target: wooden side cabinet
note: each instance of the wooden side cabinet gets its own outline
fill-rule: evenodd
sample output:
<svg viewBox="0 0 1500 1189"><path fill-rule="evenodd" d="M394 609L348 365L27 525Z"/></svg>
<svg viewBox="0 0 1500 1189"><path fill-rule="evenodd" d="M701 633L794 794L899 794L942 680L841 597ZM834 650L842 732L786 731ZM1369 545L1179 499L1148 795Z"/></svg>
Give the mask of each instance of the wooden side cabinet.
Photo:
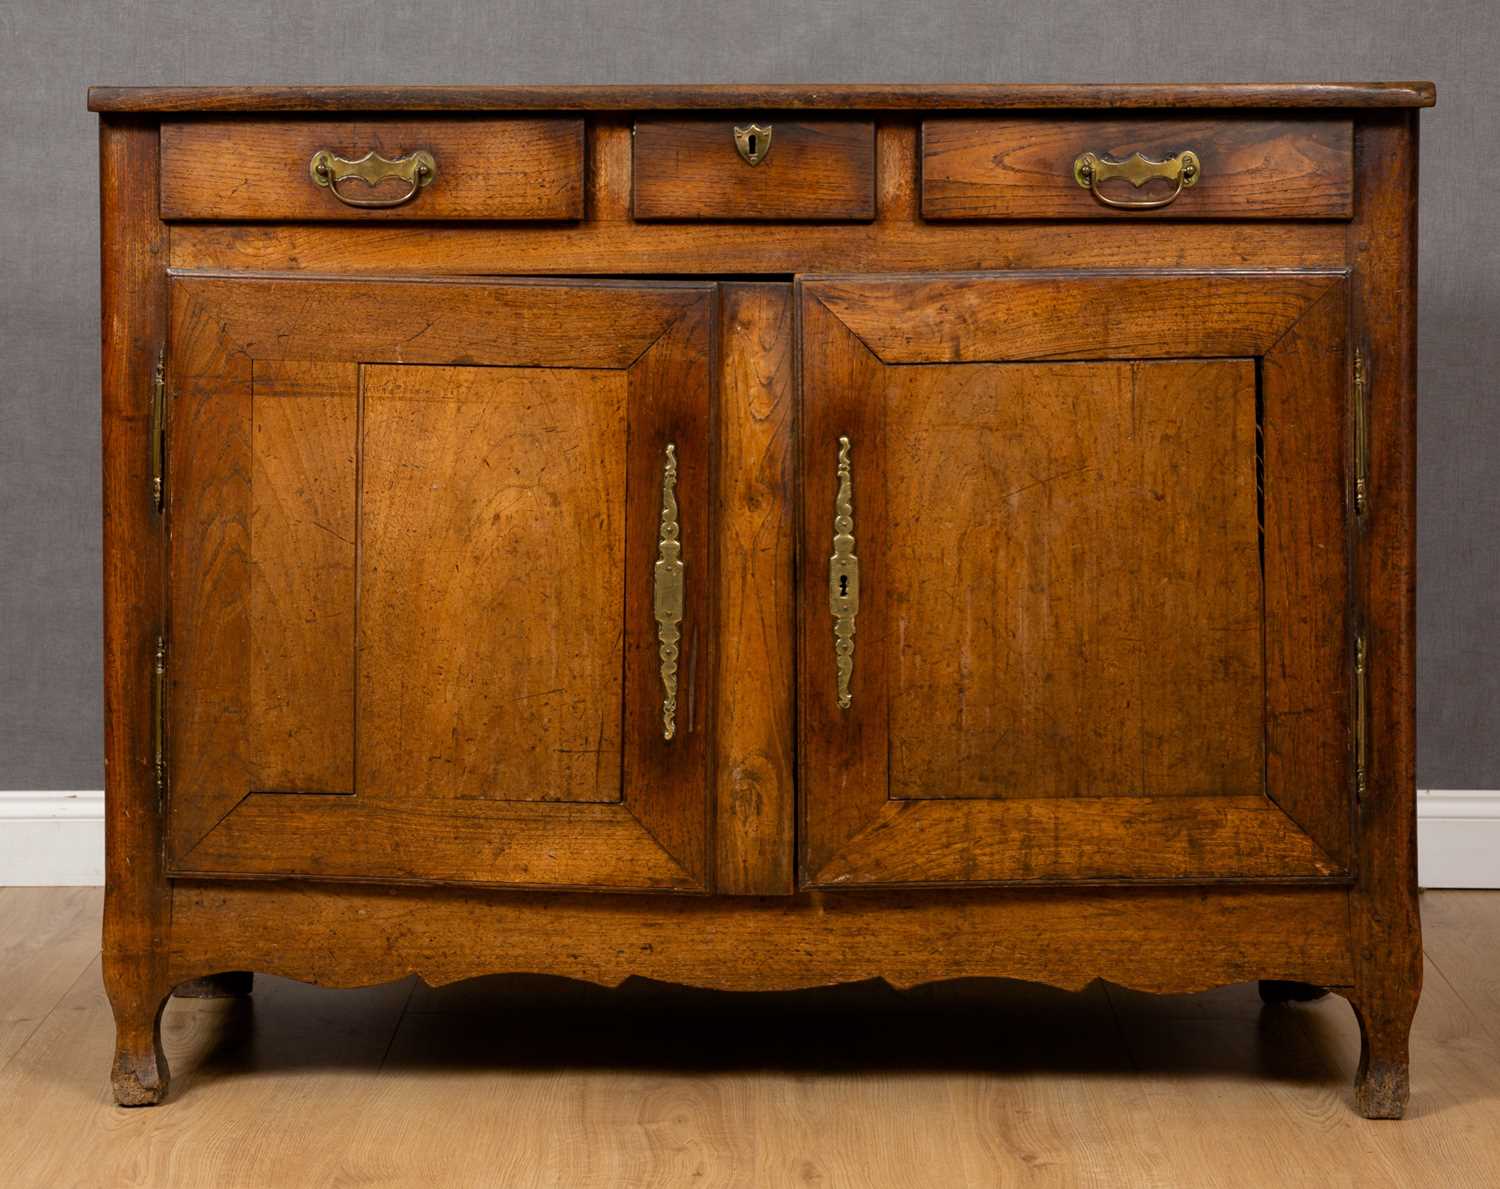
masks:
<svg viewBox="0 0 1500 1189"><path fill-rule="evenodd" d="M101 134L108 869L103 968L118 1031L112 1083L121 1104L157 1103L168 1087L158 1025L169 995L247 993L255 970L340 987L417 975L435 984L497 971L545 972L612 985L632 975L738 990L982 976L1182 992L1258 978L1268 1004L1335 990L1353 1004L1364 1040L1355 1105L1371 1118L1402 1114L1421 960L1414 859L1413 596L1416 111L1434 101L1430 83L1271 86L94 89Z"/></svg>

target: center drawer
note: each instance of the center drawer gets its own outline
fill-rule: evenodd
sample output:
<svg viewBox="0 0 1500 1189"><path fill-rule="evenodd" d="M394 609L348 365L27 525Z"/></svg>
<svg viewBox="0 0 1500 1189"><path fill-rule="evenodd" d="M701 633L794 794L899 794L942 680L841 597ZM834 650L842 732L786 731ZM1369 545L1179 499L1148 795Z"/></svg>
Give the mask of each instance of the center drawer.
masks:
<svg viewBox="0 0 1500 1189"><path fill-rule="evenodd" d="M868 221L875 216L875 141L873 123L847 120L745 120L639 120L635 127L633 175L633 214L637 220Z"/></svg>
<svg viewBox="0 0 1500 1189"><path fill-rule="evenodd" d="M186 120L165 122L161 129L161 212L163 219L328 221L575 220L584 216L584 123L578 118L448 118L434 120L371 118L335 120Z"/></svg>

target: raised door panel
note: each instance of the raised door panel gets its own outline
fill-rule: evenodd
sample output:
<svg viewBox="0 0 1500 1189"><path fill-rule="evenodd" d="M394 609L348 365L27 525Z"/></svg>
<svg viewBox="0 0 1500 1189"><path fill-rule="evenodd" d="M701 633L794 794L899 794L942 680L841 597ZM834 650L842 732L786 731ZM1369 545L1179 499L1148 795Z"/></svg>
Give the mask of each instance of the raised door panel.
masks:
<svg viewBox="0 0 1500 1189"><path fill-rule="evenodd" d="M1351 842L1352 637L1347 605L1345 281L1341 273L1182 274L1019 274L957 278L806 281L802 288L803 374L801 680L802 873L804 884L1345 879Z"/></svg>
<svg viewBox="0 0 1500 1189"><path fill-rule="evenodd" d="M464 283L230 278L174 275L168 430L170 859L176 873L279 875L556 886L702 888L708 864L709 432L715 297L712 285ZM685 583L678 642L662 638L653 600L668 488Z"/></svg>
<svg viewBox="0 0 1500 1189"><path fill-rule="evenodd" d="M1250 360L1003 364L899 369L888 391L886 474L889 626L897 643L889 669L890 795L897 798L1149 796L1260 792L1263 773L1261 610L1255 487L1255 379Z"/></svg>
<svg viewBox="0 0 1500 1189"><path fill-rule="evenodd" d="M627 383L619 371L373 365L364 370L364 456L359 614L359 789L366 798L399 799L416 786L440 798L617 802L621 795L623 636Z"/></svg>

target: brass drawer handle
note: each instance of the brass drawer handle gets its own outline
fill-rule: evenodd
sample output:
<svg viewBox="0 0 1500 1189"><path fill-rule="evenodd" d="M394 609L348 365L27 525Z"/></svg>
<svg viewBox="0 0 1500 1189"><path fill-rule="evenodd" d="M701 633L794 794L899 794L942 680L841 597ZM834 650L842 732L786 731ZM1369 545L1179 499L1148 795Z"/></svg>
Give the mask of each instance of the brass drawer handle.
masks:
<svg viewBox="0 0 1500 1189"><path fill-rule="evenodd" d="M674 738L676 729L677 688L680 630L684 601L684 567L681 555L679 516L676 492L678 470L674 444L667 444L663 469L659 551L654 571L654 610L658 627L660 670L663 687L663 738L669 741Z"/></svg>
<svg viewBox="0 0 1500 1189"><path fill-rule="evenodd" d="M1151 160L1137 151L1121 162L1090 152L1082 153L1073 163L1073 175L1078 185L1091 191L1096 199L1107 206L1123 209L1152 209L1164 207L1174 202L1184 189L1196 185L1201 175L1201 162L1193 151L1186 150L1169 155L1162 161ZM1100 190L1101 183L1117 178L1127 179L1137 190L1152 180L1176 181L1176 189L1164 198L1145 200L1112 199Z"/></svg>
<svg viewBox="0 0 1500 1189"><path fill-rule="evenodd" d="M420 150L395 160L386 159L373 151L354 161L337 156L332 150L323 149L314 154L308 167L314 184L331 190L335 197L348 206L362 208L387 208L401 205L409 201L433 181L436 175L435 159L430 152ZM363 198L352 196L347 187L341 190L339 184L354 178L370 188L392 178L400 178L408 183L407 191L397 196L388 198Z"/></svg>
<svg viewBox="0 0 1500 1189"><path fill-rule="evenodd" d="M837 469L838 485L835 504L833 550L829 564L829 594L830 610L833 617L838 705L847 710L852 704L851 680L854 660L855 619L859 608L859 561L854 552L855 541L852 502L852 472L849 437L840 436Z"/></svg>

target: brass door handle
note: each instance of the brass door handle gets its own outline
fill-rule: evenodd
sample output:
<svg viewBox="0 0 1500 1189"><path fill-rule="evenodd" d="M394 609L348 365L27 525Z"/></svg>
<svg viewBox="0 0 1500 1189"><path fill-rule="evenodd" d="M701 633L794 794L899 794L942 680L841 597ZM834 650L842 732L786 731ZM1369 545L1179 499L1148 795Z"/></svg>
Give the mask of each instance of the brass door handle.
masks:
<svg viewBox="0 0 1500 1189"><path fill-rule="evenodd" d="M654 611L658 629L660 672L663 685L663 738L669 741L674 738L676 729L677 687L680 629L683 614L685 586L676 487L678 469L674 444L667 444L663 463L659 553L654 570Z"/></svg>
<svg viewBox="0 0 1500 1189"><path fill-rule="evenodd" d="M1158 161L1147 158L1137 151L1121 162L1089 151L1083 153L1073 162L1073 176L1078 185L1089 190L1098 201L1113 208L1145 210L1164 207L1174 202L1184 189L1194 187L1201 176L1201 162L1193 151L1185 150ZM1101 184L1116 178L1127 179L1136 190L1153 180L1176 181L1176 187L1171 194L1159 199L1136 200L1118 199L1107 196L1100 189Z"/></svg>
<svg viewBox="0 0 1500 1189"><path fill-rule="evenodd" d="M851 680L853 671L855 622L859 607L859 560L854 551L855 544L852 499L852 469L849 437L840 436L837 469L838 486L835 501L833 552L829 561L829 603L834 622L834 638L838 705L847 710L852 704Z"/></svg>
<svg viewBox="0 0 1500 1189"><path fill-rule="evenodd" d="M331 150L323 149L314 154L308 167L313 183L330 190L338 200L351 207L366 208L387 208L401 205L409 201L433 181L436 175L436 162L431 152L420 150L394 160L384 158L372 150L358 160L348 160L337 155ZM346 188L340 190L340 184L354 178L370 188L392 178L403 179L408 184L405 192L393 197L356 197Z"/></svg>

